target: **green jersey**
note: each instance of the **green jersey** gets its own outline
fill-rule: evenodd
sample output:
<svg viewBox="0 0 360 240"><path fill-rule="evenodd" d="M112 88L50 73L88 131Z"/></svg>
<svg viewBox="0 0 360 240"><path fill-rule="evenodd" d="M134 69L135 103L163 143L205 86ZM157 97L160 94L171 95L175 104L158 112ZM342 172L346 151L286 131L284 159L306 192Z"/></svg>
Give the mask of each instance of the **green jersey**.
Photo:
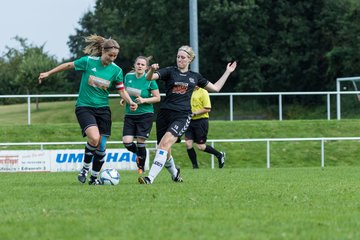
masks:
<svg viewBox="0 0 360 240"><path fill-rule="evenodd" d="M136 73L135 72L131 72L125 75L125 77L124 84L127 91L134 102L135 102L136 97L139 96L143 98L147 98L152 97L152 95L151 91L154 90L158 89L158 85L157 85L156 81L152 80L153 81L146 80L145 74L139 78L136 77ZM138 115L146 113L154 113L154 111L153 104L143 103L144 104L139 104L137 110L135 111L131 111L129 105L130 104L126 104L125 114L134 115Z"/></svg>
<svg viewBox="0 0 360 240"><path fill-rule="evenodd" d="M96 108L102 107L109 106L108 97L109 93L108 88L112 86L113 83L115 83L115 88L120 90L124 88L123 83L123 73L121 68L114 63L104 66L103 65L100 57L89 56L85 56L81 58L74 61L75 71L82 71L82 76L80 85L79 94L76 104L76 107L81 106L95 107Z"/></svg>

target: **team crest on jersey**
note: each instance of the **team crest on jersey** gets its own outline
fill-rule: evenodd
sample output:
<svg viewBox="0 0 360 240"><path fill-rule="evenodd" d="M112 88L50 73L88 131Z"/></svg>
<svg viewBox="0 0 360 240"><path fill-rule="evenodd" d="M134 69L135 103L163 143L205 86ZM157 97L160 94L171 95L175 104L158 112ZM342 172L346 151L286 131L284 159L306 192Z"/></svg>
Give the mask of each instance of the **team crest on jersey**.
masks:
<svg viewBox="0 0 360 240"><path fill-rule="evenodd" d="M195 82L194 78L190 77L189 80L191 83L195 83Z"/></svg>
<svg viewBox="0 0 360 240"><path fill-rule="evenodd" d="M96 77L92 75L90 75L88 80L88 84L93 87L100 88L106 90L110 85L110 81L97 77Z"/></svg>
<svg viewBox="0 0 360 240"><path fill-rule="evenodd" d="M188 88L188 83L180 82L175 82L173 87L172 89L172 93L181 94L185 94Z"/></svg>

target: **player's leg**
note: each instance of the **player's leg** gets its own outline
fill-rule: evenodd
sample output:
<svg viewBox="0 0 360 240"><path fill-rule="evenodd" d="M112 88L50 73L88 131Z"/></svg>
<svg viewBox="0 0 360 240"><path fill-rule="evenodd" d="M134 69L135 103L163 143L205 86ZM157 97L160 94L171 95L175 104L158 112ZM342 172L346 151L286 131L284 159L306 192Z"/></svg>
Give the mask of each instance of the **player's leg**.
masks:
<svg viewBox="0 0 360 240"><path fill-rule="evenodd" d="M193 147L194 141L194 135L193 120L192 120L188 129L186 130L185 135L185 143L187 151L188 156L192 163L193 169L195 169L199 168L197 160L197 157L196 152Z"/></svg>
<svg viewBox="0 0 360 240"><path fill-rule="evenodd" d="M196 152L193 146L194 141L190 139L187 139L186 137L185 142L187 150L187 153L190 160L191 160L193 169L198 169L199 167L198 165Z"/></svg>
<svg viewBox="0 0 360 240"><path fill-rule="evenodd" d="M135 143L133 141L136 131L136 127L134 119L131 116L125 115L123 129L123 137L122 139L124 146L127 150L136 154L137 152L137 147Z"/></svg>
<svg viewBox="0 0 360 240"><path fill-rule="evenodd" d="M171 154L171 147L168 153L167 158L167 159L165 163L165 167L167 170L171 175L172 180L175 182L183 182L183 180L181 176L180 175L180 168L178 167L176 167L174 159Z"/></svg>
<svg viewBox="0 0 360 240"><path fill-rule="evenodd" d="M212 154L218 159L219 168L223 168L223 167L225 163L225 153L217 150L209 145L206 144L209 126L208 119L200 119L196 121L198 122L197 126L195 129L196 132L195 135L196 136L194 141L197 143L197 146L199 150Z"/></svg>
<svg viewBox="0 0 360 240"><path fill-rule="evenodd" d="M91 171L91 175L89 180L89 184L91 185L95 185L102 184L98 181L97 177L98 178L100 172L105 160L106 152L106 144L108 137L103 135L101 135L99 145L94 154L93 161L92 169Z"/></svg>
<svg viewBox="0 0 360 240"><path fill-rule="evenodd" d="M191 121L191 114L185 115L181 114L183 113L178 113L175 117L176 120L172 122L172 123L168 129L168 130L173 136L177 137L176 142L176 143L180 143L181 141L181 137L188 129L190 125ZM183 180L180 174L180 167L176 167L175 162L171 154L171 147L168 152L168 158L165 164L165 166L168 171L171 175L172 180L175 182L183 182Z"/></svg>
<svg viewBox="0 0 360 240"><path fill-rule="evenodd" d="M154 178L158 175L165 163L167 156L167 154L168 150L162 149L160 149L158 145L155 155L153 162L150 168L149 174L150 176L150 171L153 179L150 179L148 175L148 177L139 177L138 180L140 184L151 184ZM170 123L169 116L163 111L165 110L160 110L160 111L157 116L156 125L156 132L157 140L158 144L159 144L162 139L164 136Z"/></svg>
<svg viewBox="0 0 360 240"><path fill-rule="evenodd" d="M146 144L145 142L146 140L142 138L137 138L137 146L138 148L137 155L138 173L141 174L145 172L145 163L147 154L146 151Z"/></svg>
<svg viewBox="0 0 360 240"><path fill-rule="evenodd" d="M160 172L166 163L167 157L172 145L180 140L181 135L185 132L187 128L191 118L190 116L178 114L178 116L176 112L163 110L159 112L156 123L157 129L157 134L158 146L153 163L150 169L148 177L141 177L138 179L140 184L151 184ZM182 180L179 174L180 170L176 169L173 159L169 163L169 170L173 170L172 166L175 166L176 173L174 177L172 176L173 181Z"/></svg>
<svg viewBox="0 0 360 240"><path fill-rule="evenodd" d="M223 168L225 161L225 152L220 152L214 148L209 145L205 144L197 144L198 149L202 151L206 152L210 154L213 154L218 160L219 168Z"/></svg>
<svg viewBox="0 0 360 240"><path fill-rule="evenodd" d="M112 123L111 118L111 112L109 107L106 107L102 108L96 109L96 118L98 126L99 135L99 141L98 146L94 154L93 160L93 164L91 174L91 176L89 180L89 184L92 185L96 185L101 184L99 180L97 179L101 170L102 167L105 161L106 151L106 145L107 141L111 134L111 127Z"/></svg>
<svg viewBox="0 0 360 240"><path fill-rule="evenodd" d="M155 157L152 165L149 171L149 172L148 179L149 177L151 184L157 176L165 165L168 156L168 152L169 152L172 145L179 139L172 134L173 133L167 132L163 137L160 142L156 151Z"/></svg>
<svg viewBox="0 0 360 240"><path fill-rule="evenodd" d="M136 128L135 135L137 139L137 153L138 171L140 173L144 173L145 171L145 163L147 155L146 148L146 141L150 134L152 128L154 115L153 113L145 113L147 114L138 115L136 121Z"/></svg>
<svg viewBox="0 0 360 240"><path fill-rule="evenodd" d="M78 175L78 180L82 183L86 183L86 178L90 169L94 154L98 144L100 135L99 136L96 120L92 108L86 107L77 107L75 111L79 124L81 128L83 137L87 136L87 143L85 147L84 153L83 166L80 171Z"/></svg>

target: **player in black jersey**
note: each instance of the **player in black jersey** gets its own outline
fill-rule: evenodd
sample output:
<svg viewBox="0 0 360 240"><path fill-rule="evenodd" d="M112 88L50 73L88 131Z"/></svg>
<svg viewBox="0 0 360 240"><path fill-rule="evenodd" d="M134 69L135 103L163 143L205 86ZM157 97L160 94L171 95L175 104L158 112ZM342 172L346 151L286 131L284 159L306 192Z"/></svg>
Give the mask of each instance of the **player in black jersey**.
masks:
<svg viewBox="0 0 360 240"><path fill-rule="evenodd" d="M152 64L150 69L145 77L149 80L154 80L159 79L165 81L165 86L166 96L161 104L160 110L157 116L156 124L157 132L157 139L158 145L154 160L147 177L138 177L139 184L151 184L160 172L164 166L170 172L173 181L178 182L183 181L180 175L180 169L175 166L174 160L171 155L171 148L173 144L180 141L180 137L185 133L190 123L192 115L190 102L193 90L197 86L204 88L210 92L219 92L225 83L230 74L236 69L237 64L235 61L227 64L226 70L216 83L212 83L206 79L200 74L189 70L190 63L194 60L195 56L194 52L190 46L183 46L178 49L177 58L177 67L168 67L160 69L158 64Z"/></svg>

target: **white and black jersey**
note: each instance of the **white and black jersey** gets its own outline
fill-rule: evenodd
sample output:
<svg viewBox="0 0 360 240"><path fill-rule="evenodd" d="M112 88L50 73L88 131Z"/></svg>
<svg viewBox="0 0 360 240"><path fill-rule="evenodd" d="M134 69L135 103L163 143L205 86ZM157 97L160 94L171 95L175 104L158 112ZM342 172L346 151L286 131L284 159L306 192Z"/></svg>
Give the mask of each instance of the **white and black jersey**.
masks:
<svg viewBox="0 0 360 240"><path fill-rule="evenodd" d="M162 102L160 109L170 109L174 111L182 112L191 113L191 99L192 93L196 85L203 88L210 82L200 74L192 71L181 73L177 67L165 67L167 68L160 69L156 72L161 80L165 81L165 86L166 96Z"/></svg>

